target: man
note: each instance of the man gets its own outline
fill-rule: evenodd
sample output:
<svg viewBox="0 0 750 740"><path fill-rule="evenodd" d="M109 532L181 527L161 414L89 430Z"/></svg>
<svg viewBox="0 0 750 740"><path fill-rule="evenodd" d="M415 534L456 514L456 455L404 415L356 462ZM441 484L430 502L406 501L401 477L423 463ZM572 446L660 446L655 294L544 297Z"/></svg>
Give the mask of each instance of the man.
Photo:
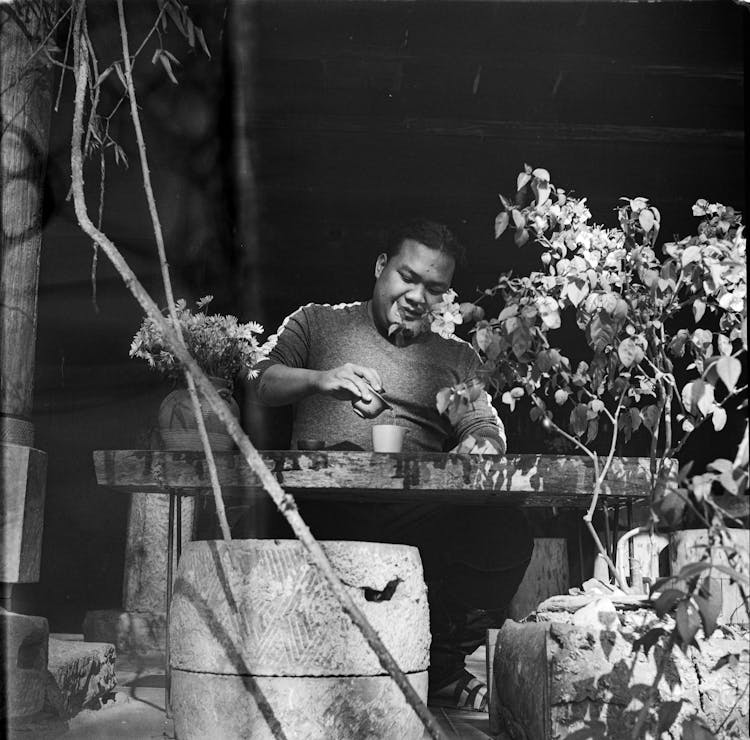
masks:
<svg viewBox="0 0 750 740"><path fill-rule="evenodd" d="M355 415L349 403L372 400L372 389L383 393L391 407L389 422L408 428L403 451L505 453L506 443L503 426L486 392L453 424L436 410L436 392L474 377L481 362L468 343L421 329L427 314L449 289L463 249L445 225L416 219L392 231L387 250L376 258L373 296L367 301L333 306L308 304L286 318L278 332L278 343L268 359L259 366L258 396L267 405L295 404L292 440L323 439L328 447L372 450L371 426L379 421ZM300 507L316 538L404 543L419 547L428 587L432 632L430 692L452 693L457 707L486 710L486 686L464 669L465 657L483 642L486 627L499 625L528 564L534 542L524 517L515 509L429 504L403 505L321 504Z"/></svg>

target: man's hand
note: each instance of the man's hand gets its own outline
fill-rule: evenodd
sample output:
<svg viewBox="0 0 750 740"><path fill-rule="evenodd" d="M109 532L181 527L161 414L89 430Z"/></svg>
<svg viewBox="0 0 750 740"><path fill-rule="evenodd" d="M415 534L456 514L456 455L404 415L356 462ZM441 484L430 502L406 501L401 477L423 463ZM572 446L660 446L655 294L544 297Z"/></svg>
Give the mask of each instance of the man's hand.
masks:
<svg viewBox="0 0 750 740"><path fill-rule="evenodd" d="M347 363L345 365L326 371L319 371L315 384L317 392L324 395L328 395L340 400L347 400L351 401L361 399L367 403L371 401L373 397L370 391L370 387L381 393L384 388L378 372L368 367Z"/></svg>
<svg viewBox="0 0 750 740"><path fill-rule="evenodd" d="M476 438L471 435L467 435L459 444L450 451L451 453L464 454L473 454L496 455L502 454L500 444L496 439L485 437Z"/></svg>

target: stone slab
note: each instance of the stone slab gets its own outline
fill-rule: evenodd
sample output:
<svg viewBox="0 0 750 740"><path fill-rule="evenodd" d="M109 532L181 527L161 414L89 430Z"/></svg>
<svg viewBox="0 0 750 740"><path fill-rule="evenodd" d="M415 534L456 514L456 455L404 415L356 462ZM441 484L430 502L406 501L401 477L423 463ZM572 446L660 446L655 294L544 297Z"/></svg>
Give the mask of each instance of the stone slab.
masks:
<svg viewBox="0 0 750 740"><path fill-rule="evenodd" d="M630 738L647 689L655 680L659 650L633 653L633 644L648 628L643 626L653 621L653 612L645 610L613 613L611 603L599 613L598 626L574 624L576 614L567 615L567 621L541 621L521 624L508 620L498 634L494 667L493 696L490 721L494 730L501 723L514 740L559 739L575 734L597 732L599 736L619 740ZM741 738L749 738L747 719L750 709L746 692L746 667L717 666L720 657L729 653L740 654L747 646L747 635L742 639L729 638L717 632L708 640L700 640L701 650L672 650L657 688L658 696L644 730L649 735L660 736L671 726L671 737L679 737L684 721L697 717L711 727L718 726L725 717L734 718ZM557 613L542 616L555 620L566 619L564 615Z"/></svg>
<svg viewBox="0 0 750 740"><path fill-rule="evenodd" d="M4 648L4 669L1 679L0 696L5 697L4 713L11 717L32 715L41 711L44 703L47 670L49 629L46 618L18 614L0 609L0 629L2 633Z"/></svg>
<svg viewBox="0 0 750 740"><path fill-rule="evenodd" d="M0 583L30 583L39 581L46 481L47 454L35 448L4 442L0 445L0 480L2 487L2 504L0 508L0 549L4 555L0 559Z"/></svg>
<svg viewBox="0 0 750 740"><path fill-rule="evenodd" d="M85 708L96 708L100 700L113 692L117 684L115 672L115 663L116 653L114 645L106 643L72 641L49 638L48 668L49 672L46 695L47 704L63 718L72 717Z"/></svg>
<svg viewBox="0 0 750 740"><path fill-rule="evenodd" d="M281 737L291 740L329 740L341 738L367 738L373 740L423 740L423 726L415 713L406 703L401 692L389 676L307 677L269 677L235 676L198 673L173 669L171 702L176 736L180 740L204 740L209 737L224 740L276 740ZM407 675L424 702L427 695L427 671Z"/></svg>
<svg viewBox="0 0 750 740"><path fill-rule="evenodd" d="M101 642L113 644L118 655L158 657L163 659L166 649L166 617L165 613L130 612L119 610L93 610L86 613L82 627L84 639L89 642Z"/></svg>
<svg viewBox="0 0 750 740"><path fill-rule="evenodd" d="M192 541L183 552L175 583L170 626L170 660L173 668L227 674L308 676L379 675L384 671L372 650L344 612L328 584L312 564L298 540ZM430 630L427 596L418 549L409 546L377 543L332 541L320 543L344 586L405 673L426 670L429 663Z"/></svg>

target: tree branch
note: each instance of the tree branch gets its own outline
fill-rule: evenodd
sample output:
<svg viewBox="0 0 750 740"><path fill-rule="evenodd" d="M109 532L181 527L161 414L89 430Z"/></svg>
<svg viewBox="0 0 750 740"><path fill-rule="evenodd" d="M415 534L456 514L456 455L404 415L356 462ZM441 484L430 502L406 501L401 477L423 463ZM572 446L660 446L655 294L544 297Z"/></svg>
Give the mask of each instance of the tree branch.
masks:
<svg viewBox="0 0 750 740"><path fill-rule="evenodd" d="M143 287L113 242L92 223L85 205L82 146L83 136L83 105L87 82L87 64L81 59L80 18L77 18L78 29L74 34L75 99L71 154L74 205L77 219L84 232L98 243L144 311L154 322L172 350L192 376L211 407L224 424L251 469L258 477L262 485L289 523L293 531L310 555L311 560L328 583L343 608L375 653L384 669L390 674L403 693L407 702L415 711L431 736L437 740L443 737L441 729L389 652L376 632L356 605L336 574L322 549L299 514L293 497L284 491L244 432L226 404L179 339L175 330L162 314L153 300Z"/></svg>

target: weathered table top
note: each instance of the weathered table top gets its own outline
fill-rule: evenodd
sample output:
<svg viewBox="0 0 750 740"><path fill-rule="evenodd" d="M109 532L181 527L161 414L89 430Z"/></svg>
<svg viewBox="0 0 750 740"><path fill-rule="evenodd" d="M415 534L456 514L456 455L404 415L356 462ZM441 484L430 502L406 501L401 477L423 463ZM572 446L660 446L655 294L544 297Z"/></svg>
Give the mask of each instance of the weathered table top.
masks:
<svg viewBox="0 0 750 740"><path fill-rule="evenodd" d="M484 504L586 508L589 504L594 480L592 461L587 457L525 454L505 457L432 453L384 453L337 451L279 451L262 451L263 459L285 489L299 498L381 502L414 501L437 501L461 504ZM211 495L210 481L203 453L198 451L100 450L93 453L98 484L125 492L179 493L183 495ZM603 488L603 497L625 500L643 499L648 496L650 484L650 459L630 457L615 459ZM225 495L252 496L261 492L259 480L239 453L216 453L216 460L220 482Z"/></svg>

